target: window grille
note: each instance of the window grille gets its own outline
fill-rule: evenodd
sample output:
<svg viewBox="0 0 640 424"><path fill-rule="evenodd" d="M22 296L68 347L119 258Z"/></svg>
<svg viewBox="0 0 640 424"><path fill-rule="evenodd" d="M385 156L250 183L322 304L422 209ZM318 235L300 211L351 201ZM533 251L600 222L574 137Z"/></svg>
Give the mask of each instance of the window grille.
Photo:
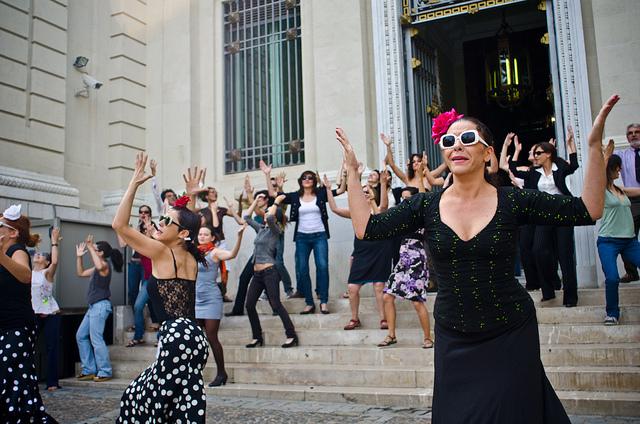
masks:
<svg viewBox="0 0 640 424"><path fill-rule="evenodd" d="M304 163L304 135L301 59L300 0L225 0L224 5L224 27L225 105L225 174L256 170L260 159L279 167Z"/></svg>

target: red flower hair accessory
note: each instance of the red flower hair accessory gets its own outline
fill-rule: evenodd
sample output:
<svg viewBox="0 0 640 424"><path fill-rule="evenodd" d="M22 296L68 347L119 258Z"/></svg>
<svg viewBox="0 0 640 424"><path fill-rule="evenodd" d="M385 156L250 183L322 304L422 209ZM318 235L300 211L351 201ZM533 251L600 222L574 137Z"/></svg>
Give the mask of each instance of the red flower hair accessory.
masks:
<svg viewBox="0 0 640 424"><path fill-rule="evenodd" d="M435 144L439 143L440 137L446 133L451 124L464 116L463 114L458 114L454 107L450 111L439 114L433 121L432 128L432 138Z"/></svg>
<svg viewBox="0 0 640 424"><path fill-rule="evenodd" d="M190 197L184 195L175 201L174 205L174 208L182 208L186 207L190 200Z"/></svg>

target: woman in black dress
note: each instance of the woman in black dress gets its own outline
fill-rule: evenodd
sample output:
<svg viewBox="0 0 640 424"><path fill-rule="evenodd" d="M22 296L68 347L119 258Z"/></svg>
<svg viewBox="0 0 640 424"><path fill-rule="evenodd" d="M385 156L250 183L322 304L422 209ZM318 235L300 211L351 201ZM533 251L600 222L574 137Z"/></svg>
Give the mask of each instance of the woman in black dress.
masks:
<svg viewBox="0 0 640 424"><path fill-rule="evenodd" d="M112 225L120 237L131 247L152 260L152 274L148 282L149 297L161 322L157 359L130 384L121 397L119 423L175 422L204 423L206 410L204 386L202 373L208 356L208 344L205 336L195 319L195 290L198 262L204 262L204 258L194 244L200 225L200 217L186 207L190 200L185 196L177 200L166 216L160 216L158 229L151 238L130 227L128 223L136 191L152 175L144 175L148 155L138 152L132 178L120 204ZM189 171L189 178L185 177L188 193L194 193L203 176L202 172L195 177ZM195 206L195 194L190 201Z"/></svg>
<svg viewBox="0 0 640 424"><path fill-rule="evenodd" d="M349 173L349 203L356 236L367 239L386 239L423 228L439 285L434 314L436 320L435 369L432 423L569 423L565 410L546 377L540 357L539 337L535 309L529 295L513 276L513 266L519 225L527 222L550 225L590 225L603 214L605 175L601 139L606 117L619 98L612 95L598 114L589 138L589 155L582 198L554 196L541 192L504 187L496 188L484 179L485 165L492 152L490 131L484 124L472 118L455 117L444 126L446 134L439 138L444 160L455 177L452 185L444 192L420 194L380 215L369 216L366 200L357 186L357 158L343 131L339 128L336 134L344 149Z"/></svg>

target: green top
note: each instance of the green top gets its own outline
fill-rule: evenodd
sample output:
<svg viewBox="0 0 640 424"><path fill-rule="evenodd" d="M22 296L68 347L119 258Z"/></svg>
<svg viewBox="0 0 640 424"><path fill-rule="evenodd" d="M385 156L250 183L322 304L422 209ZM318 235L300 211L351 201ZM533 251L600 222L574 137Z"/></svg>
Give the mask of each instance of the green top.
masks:
<svg viewBox="0 0 640 424"><path fill-rule="evenodd" d="M634 223L630 207L631 203L629 199L626 195L621 198L607 189L605 192L605 199L604 212L600 224L598 235L602 237L631 238L635 238Z"/></svg>

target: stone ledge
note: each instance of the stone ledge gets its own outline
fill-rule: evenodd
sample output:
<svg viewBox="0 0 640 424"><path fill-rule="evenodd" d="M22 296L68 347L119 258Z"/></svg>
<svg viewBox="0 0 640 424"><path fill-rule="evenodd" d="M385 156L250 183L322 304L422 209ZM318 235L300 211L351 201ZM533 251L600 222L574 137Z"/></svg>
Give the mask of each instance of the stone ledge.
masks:
<svg viewBox="0 0 640 424"><path fill-rule="evenodd" d="M61 177L21 170L4 166L0 166L0 196L47 204L61 206L79 207L79 190L72 186Z"/></svg>

